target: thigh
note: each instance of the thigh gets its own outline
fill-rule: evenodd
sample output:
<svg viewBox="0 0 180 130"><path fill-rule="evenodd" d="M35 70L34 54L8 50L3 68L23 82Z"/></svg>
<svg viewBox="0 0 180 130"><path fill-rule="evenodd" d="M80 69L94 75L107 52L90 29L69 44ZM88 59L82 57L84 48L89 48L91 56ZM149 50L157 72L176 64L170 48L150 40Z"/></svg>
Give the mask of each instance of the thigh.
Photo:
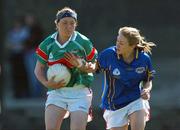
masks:
<svg viewBox="0 0 180 130"><path fill-rule="evenodd" d="M51 129L55 130L59 130L61 126L61 124L65 115L66 111L66 110L60 107L53 105L49 105L46 107L45 114L45 120L46 130L53 130Z"/></svg>
<svg viewBox="0 0 180 130"><path fill-rule="evenodd" d="M92 97L80 97L82 98L72 99L68 102L68 108L67 106L68 111L72 112L77 111L83 111L87 113L89 113L89 109L90 109L92 101Z"/></svg>
<svg viewBox="0 0 180 130"><path fill-rule="evenodd" d="M120 130L118 129L123 130L125 130L125 126L128 125L128 114L127 116L128 107L124 107L124 108L119 109L115 111L107 110L106 109L103 115L104 118L106 122L106 127L107 129L116 130Z"/></svg>
<svg viewBox="0 0 180 130"><path fill-rule="evenodd" d="M73 111L75 112L71 112L71 121L70 126L71 130L86 130L87 121L88 115L86 112L82 111Z"/></svg>
<svg viewBox="0 0 180 130"><path fill-rule="evenodd" d="M126 125L122 127L116 127L109 129L112 130L128 130L128 125Z"/></svg>
<svg viewBox="0 0 180 130"><path fill-rule="evenodd" d="M145 111L143 110L139 110L137 111L136 111L129 115L130 125L131 126L131 130L144 130L145 126L145 121L146 123L145 118Z"/></svg>

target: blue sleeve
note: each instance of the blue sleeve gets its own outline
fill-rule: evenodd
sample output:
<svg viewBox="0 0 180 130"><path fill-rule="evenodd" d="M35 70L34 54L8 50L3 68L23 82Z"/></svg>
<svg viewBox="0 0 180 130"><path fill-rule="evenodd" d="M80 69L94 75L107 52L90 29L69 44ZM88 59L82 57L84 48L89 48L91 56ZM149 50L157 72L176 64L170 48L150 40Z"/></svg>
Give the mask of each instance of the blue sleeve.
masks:
<svg viewBox="0 0 180 130"><path fill-rule="evenodd" d="M153 68L150 56L147 56L147 64L146 71L147 69L146 73L147 71L146 81L154 80L153 79L154 77L156 72Z"/></svg>
<svg viewBox="0 0 180 130"><path fill-rule="evenodd" d="M103 50L100 54L99 52L98 59L97 59L100 69L104 69L103 70L107 68L108 68L108 63L107 65L108 61L108 57L106 49L104 52Z"/></svg>

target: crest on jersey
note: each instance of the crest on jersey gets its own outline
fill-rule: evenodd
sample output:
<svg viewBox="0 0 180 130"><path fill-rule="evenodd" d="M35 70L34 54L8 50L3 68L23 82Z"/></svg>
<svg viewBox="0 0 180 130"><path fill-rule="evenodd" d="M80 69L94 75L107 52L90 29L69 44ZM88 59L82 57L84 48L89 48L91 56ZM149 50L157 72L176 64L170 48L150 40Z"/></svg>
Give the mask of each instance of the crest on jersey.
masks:
<svg viewBox="0 0 180 130"><path fill-rule="evenodd" d="M118 68L115 68L113 71L113 75L118 76L120 75L120 72Z"/></svg>
<svg viewBox="0 0 180 130"><path fill-rule="evenodd" d="M49 55L49 59L53 59L53 54L51 52Z"/></svg>
<svg viewBox="0 0 180 130"><path fill-rule="evenodd" d="M136 73L140 74L144 72L145 71L145 67L140 67L136 68L135 72L136 70Z"/></svg>

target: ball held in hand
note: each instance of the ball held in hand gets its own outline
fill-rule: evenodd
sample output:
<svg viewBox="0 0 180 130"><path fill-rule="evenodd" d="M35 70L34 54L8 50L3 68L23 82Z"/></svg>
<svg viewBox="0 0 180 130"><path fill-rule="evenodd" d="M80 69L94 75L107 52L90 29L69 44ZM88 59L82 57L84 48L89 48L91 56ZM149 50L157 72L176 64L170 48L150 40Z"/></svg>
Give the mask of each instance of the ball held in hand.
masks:
<svg viewBox="0 0 180 130"><path fill-rule="evenodd" d="M50 65L47 71L47 79L49 80L54 76L55 76L54 79L55 82L60 82L58 81L64 80L65 84L65 86L68 84L71 78L71 74L70 71L65 65L61 64L55 64L51 66Z"/></svg>

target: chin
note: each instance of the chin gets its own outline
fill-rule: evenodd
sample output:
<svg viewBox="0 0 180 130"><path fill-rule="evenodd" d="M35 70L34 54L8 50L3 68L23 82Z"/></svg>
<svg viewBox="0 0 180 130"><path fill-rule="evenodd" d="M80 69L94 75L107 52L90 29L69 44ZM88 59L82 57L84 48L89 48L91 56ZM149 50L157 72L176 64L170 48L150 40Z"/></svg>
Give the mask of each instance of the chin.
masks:
<svg viewBox="0 0 180 130"><path fill-rule="evenodd" d="M121 52L119 51L116 52L118 53L116 54L121 55Z"/></svg>
<svg viewBox="0 0 180 130"><path fill-rule="evenodd" d="M70 37L73 33L74 32L70 32L66 33L66 35Z"/></svg>
<svg viewBox="0 0 180 130"><path fill-rule="evenodd" d="M73 34L68 34L66 33L67 34L64 36L69 37Z"/></svg>

